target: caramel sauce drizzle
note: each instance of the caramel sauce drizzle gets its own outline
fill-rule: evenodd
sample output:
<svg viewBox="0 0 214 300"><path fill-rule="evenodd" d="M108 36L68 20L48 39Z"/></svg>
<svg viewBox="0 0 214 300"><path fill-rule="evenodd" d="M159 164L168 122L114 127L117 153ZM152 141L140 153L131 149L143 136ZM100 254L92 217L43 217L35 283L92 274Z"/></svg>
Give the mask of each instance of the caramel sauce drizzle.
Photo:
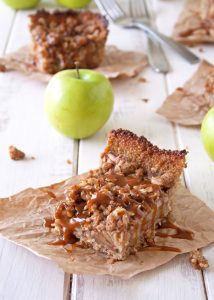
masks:
<svg viewBox="0 0 214 300"><path fill-rule="evenodd" d="M193 240L194 236L193 232L183 229L177 226L167 219L160 227L160 229L175 229L177 233L171 234L160 232L156 232L156 236L163 237L168 237L180 239Z"/></svg>
<svg viewBox="0 0 214 300"><path fill-rule="evenodd" d="M141 251L164 251L177 252L181 252L181 250L180 249L175 247L165 246L153 245L155 246L151 246L143 247Z"/></svg>
<svg viewBox="0 0 214 300"><path fill-rule="evenodd" d="M76 212L75 216L71 217L72 216L70 208L65 202L61 203L57 208L55 214L55 219L51 219L45 218L44 222L44 226L50 228L54 227L55 223L61 225L62 229L61 237L59 239L49 243L51 245L59 245L64 246L69 245L71 246L68 251L72 251L74 245L78 240L74 234L74 230L86 222L86 218L90 216L90 212L94 204L108 206L112 198L101 192L97 192L92 198L87 201L78 198L78 194L75 203L75 208ZM123 199L117 198L117 201L128 210L133 212L137 218L139 218L142 223L142 230L145 230L150 225L154 231L155 220L157 213L157 206L155 202L156 198L152 199L145 197L139 192L136 198L131 198ZM104 176L116 185L123 187L127 184L132 187L136 185L145 185L145 188L150 187L152 192L157 191L161 188L157 185L152 183L148 180L143 180L130 176L126 176L115 174L108 174ZM189 231L180 228L166 219L166 222L161 225L160 229L165 229L169 228L177 230L175 234L169 234L157 231L156 236L163 237L169 237L193 240L193 233ZM181 250L175 247L155 245L156 244L151 244L146 247L142 247L142 251L166 251L181 252ZM152 212L150 223L148 224L147 216ZM84 211L84 206L88 206L88 211ZM143 210L138 206L143 205Z"/></svg>
<svg viewBox="0 0 214 300"><path fill-rule="evenodd" d="M47 228L53 228L54 227L55 219L51 218L44 218L43 226Z"/></svg>
<svg viewBox="0 0 214 300"><path fill-rule="evenodd" d="M104 178L107 178L113 182L114 184L119 186L122 187L128 184L128 185L132 187L137 185L141 184L142 181L138 178L135 178L131 176L126 176L115 174L108 174L104 176L106 177Z"/></svg>
<svg viewBox="0 0 214 300"><path fill-rule="evenodd" d="M73 244L77 242L78 240L73 233L75 229L85 222L85 218L80 218L79 216L74 218L70 218L66 213L67 213L66 209L68 208L66 204L67 203L61 203L57 208L55 214L55 222L56 222L62 226L62 234L61 238L55 241L48 243L51 245L62 245Z"/></svg>

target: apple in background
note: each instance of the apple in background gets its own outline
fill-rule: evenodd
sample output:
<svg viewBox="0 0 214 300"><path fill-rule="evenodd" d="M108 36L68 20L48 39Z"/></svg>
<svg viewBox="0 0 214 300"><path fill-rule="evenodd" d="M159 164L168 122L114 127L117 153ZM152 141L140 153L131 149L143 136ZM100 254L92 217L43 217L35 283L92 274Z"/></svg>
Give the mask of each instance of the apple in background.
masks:
<svg viewBox="0 0 214 300"><path fill-rule="evenodd" d="M4 0L5 3L9 6L14 9L29 9L34 7L38 5L40 1L41 0Z"/></svg>
<svg viewBox="0 0 214 300"><path fill-rule="evenodd" d="M201 130L201 135L203 144L208 154L213 161L214 161L214 107L212 107L207 113L204 118L202 123Z"/></svg>
<svg viewBox="0 0 214 300"><path fill-rule="evenodd" d="M95 133L103 126L110 116L113 108L113 104L114 100L112 87L108 79L103 75L95 71L83 69L79 70L64 70L54 75L49 82L45 92L45 110L51 124L60 132L69 137L77 139L85 138Z"/></svg>
<svg viewBox="0 0 214 300"><path fill-rule="evenodd" d="M57 0L58 4L59 4L65 7L70 8L76 9L77 8L81 8L87 5L92 1L90 0Z"/></svg>

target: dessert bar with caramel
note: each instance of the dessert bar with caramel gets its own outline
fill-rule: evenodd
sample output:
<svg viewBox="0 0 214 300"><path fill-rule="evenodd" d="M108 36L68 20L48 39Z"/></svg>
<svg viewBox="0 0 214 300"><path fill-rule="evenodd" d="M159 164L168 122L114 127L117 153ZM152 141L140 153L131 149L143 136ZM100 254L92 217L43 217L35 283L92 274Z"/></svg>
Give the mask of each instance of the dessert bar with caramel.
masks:
<svg viewBox="0 0 214 300"><path fill-rule="evenodd" d="M65 245L70 245L74 243L80 246L93 248L95 250L103 253L108 257L117 260L124 260L131 254L135 253L148 245L154 245L154 240L156 228L167 216L171 209L171 205L168 195L169 191L174 185L180 176L182 171L186 164L185 161L186 150L180 151L160 150L157 146L153 146L145 137L138 137L134 134L126 130L119 129L111 131L109 137L107 146L101 157L101 165L99 169L88 172L87 176L78 184L70 187L66 192L66 199L60 203L55 212L53 227L54 227L58 235L58 239L52 244Z"/></svg>

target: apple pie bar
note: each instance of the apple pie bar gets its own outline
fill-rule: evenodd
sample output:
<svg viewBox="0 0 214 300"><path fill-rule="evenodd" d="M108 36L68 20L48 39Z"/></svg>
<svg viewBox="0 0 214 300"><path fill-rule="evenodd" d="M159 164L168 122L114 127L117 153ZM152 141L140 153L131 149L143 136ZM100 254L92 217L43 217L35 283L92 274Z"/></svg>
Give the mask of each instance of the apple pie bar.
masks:
<svg viewBox="0 0 214 300"><path fill-rule="evenodd" d="M98 67L103 60L105 43L108 35L108 23L106 19L99 14L88 11L83 11L79 12L70 10L68 11L61 11L49 12L41 9L34 14L29 16L29 27L32 39L32 45L31 50L34 63L39 71L46 73L53 74L61 70L73 68L76 61L79 63L80 68L88 68L92 69Z"/></svg>
<svg viewBox="0 0 214 300"><path fill-rule="evenodd" d="M124 260L131 254L135 253L148 245L154 245L154 238L157 225L161 223L167 216L171 209L171 205L168 196L169 191L173 186L180 176L182 171L185 166L185 160L186 150L180 151L160 150L157 146L153 146L145 137L138 137L134 134L126 130L119 129L111 131L109 137L107 146L104 152L101 156L101 165L99 169L89 171L87 175L79 184L71 186L66 192L66 199L60 203L55 212L55 216L53 226L57 232L58 238L53 244L64 245L76 244L82 247L89 247L95 250L103 253L109 258L116 260Z"/></svg>

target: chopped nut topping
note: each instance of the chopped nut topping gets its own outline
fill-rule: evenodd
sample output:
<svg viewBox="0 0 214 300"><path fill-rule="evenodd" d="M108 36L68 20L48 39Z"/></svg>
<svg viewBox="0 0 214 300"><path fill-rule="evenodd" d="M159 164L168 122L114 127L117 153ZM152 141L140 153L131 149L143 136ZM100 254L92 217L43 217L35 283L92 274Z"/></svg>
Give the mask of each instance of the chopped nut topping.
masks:
<svg viewBox="0 0 214 300"><path fill-rule="evenodd" d="M209 267L209 264L206 258L203 256L202 255L199 250L195 250L191 252L190 253L190 258L189 258L192 265L194 269L201 270L203 270Z"/></svg>
<svg viewBox="0 0 214 300"><path fill-rule="evenodd" d="M9 149L9 154L11 159L14 160L23 160L25 157L25 153L13 146L10 146Z"/></svg>

